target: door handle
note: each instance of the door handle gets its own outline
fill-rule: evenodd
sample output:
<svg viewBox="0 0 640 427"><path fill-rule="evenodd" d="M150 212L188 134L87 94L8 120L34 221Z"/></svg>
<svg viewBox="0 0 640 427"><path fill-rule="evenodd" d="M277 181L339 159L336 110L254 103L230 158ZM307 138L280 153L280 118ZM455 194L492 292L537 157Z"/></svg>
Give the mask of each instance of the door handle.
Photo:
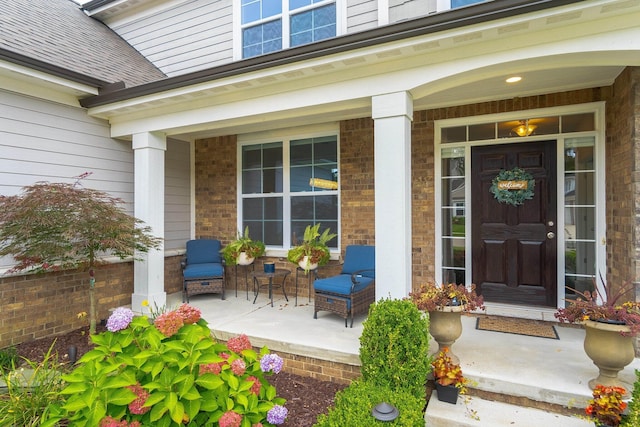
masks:
<svg viewBox="0 0 640 427"><path fill-rule="evenodd" d="M550 231L550 232L547 233L547 238L550 239L554 239L555 237L555 233Z"/></svg>

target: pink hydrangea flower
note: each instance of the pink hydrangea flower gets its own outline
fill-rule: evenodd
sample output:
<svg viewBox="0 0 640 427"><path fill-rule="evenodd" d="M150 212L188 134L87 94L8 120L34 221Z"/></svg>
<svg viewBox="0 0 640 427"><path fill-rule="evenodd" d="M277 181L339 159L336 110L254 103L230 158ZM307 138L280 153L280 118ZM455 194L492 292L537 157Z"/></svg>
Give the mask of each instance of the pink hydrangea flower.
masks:
<svg viewBox="0 0 640 427"><path fill-rule="evenodd" d="M107 416L100 421L99 427L141 427L140 422L136 421L129 423L125 420L117 420L111 417L112 416Z"/></svg>
<svg viewBox="0 0 640 427"><path fill-rule="evenodd" d="M253 381L253 384L250 390L251 392L257 396L259 395L261 388L261 384L259 380L254 376L249 376L246 381Z"/></svg>
<svg viewBox="0 0 640 427"><path fill-rule="evenodd" d="M179 313L175 311L171 311L160 315L155 319L154 324L159 331L166 337L170 337L177 333L184 324L183 318Z"/></svg>
<svg viewBox="0 0 640 427"><path fill-rule="evenodd" d="M263 427L263 424L261 423L255 423L257 424L253 424L252 427Z"/></svg>
<svg viewBox="0 0 640 427"><path fill-rule="evenodd" d="M242 416L236 412L230 411L226 411L219 420L219 427L240 427L242 420Z"/></svg>
<svg viewBox="0 0 640 427"><path fill-rule="evenodd" d="M139 384L140 383L127 387L138 397L128 405L129 409L132 414L136 414L141 415L146 413L151 409L150 405L148 408L143 406L150 395L148 391L146 390Z"/></svg>
<svg viewBox="0 0 640 427"><path fill-rule="evenodd" d="M231 369L234 374L239 376L243 375L246 371L246 363L241 359L235 359L231 364Z"/></svg>
<svg viewBox="0 0 640 427"><path fill-rule="evenodd" d="M197 308L189 305L185 303L180 306L176 311L182 316L184 324L191 324L195 323L199 321L201 317L201 311Z"/></svg>
<svg viewBox="0 0 640 427"><path fill-rule="evenodd" d="M232 351L236 353L240 353L244 350L248 350L252 348L249 338L244 334L238 335L240 336L230 338L227 342L227 347Z"/></svg>
<svg viewBox="0 0 640 427"><path fill-rule="evenodd" d="M199 365L199 374L202 375L206 373L212 373L217 375L221 373L222 367L222 363L211 363L209 364L203 364Z"/></svg>

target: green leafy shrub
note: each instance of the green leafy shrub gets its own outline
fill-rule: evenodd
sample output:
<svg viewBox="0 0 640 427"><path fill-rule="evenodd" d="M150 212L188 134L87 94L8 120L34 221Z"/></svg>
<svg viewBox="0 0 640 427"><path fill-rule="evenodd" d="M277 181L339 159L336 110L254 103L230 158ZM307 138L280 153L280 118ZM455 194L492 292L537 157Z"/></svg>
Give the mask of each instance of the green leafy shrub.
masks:
<svg viewBox="0 0 640 427"><path fill-rule="evenodd" d="M348 387L336 394L334 407L330 408L328 414L321 414L315 427L369 427L373 426L416 427L423 427L425 423L422 410L424 405L424 399L420 399L408 392L400 389L394 391L384 387L377 386L370 382L360 380L356 380ZM371 412L373 408L381 402L386 402L395 406L399 412L398 418L389 422L385 422L374 419Z"/></svg>
<svg viewBox="0 0 640 427"><path fill-rule="evenodd" d="M81 358L73 371L62 378L69 384L61 393L67 398L64 404L55 407L44 426L55 426L57 422L64 420L75 426L191 426L250 427L256 425L271 426L283 423L287 412L283 398L276 397L276 389L265 380L265 373L281 371L283 360L265 347L256 353L245 335L232 338L225 344L214 341L205 320L200 318L200 309L184 304L175 310L160 314L153 320L145 316L135 316L131 310L122 307L115 310L107 322L107 331L91 337L95 347Z"/></svg>
<svg viewBox="0 0 640 427"><path fill-rule="evenodd" d="M0 350L0 373L13 369L18 361L19 357L16 348L13 346L11 346Z"/></svg>
<svg viewBox="0 0 640 427"><path fill-rule="evenodd" d="M1 377L7 389L0 389L0 426L17 426L24 427L39 426L43 418L47 413L50 406L62 400L60 392L64 386L61 376L61 366L58 362L57 355L52 354L53 344L41 362L37 363L26 359L24 366L16 369L16 364L12 363L11 367L3 372Z"/></svg>
<svg viewBox="0 0 640 427"><path fill-rule="evenodd" d="M401 300L383 299L370 306L368 317L363 324L363 332L360 338L360 348L361 370L364 379L376 385L394 390L406 390L415 397L425 399L425 385L430 368L428 318L409 300Z"/></svg>
<svg viewBox="0 0 640 427"><path fill-rule="evenodd" d="M623 420L621 426L628 427L635 427L640 426L640 370L635 370L636 379L632 393L632 398L628 406L628 411L627 415L623 417Z"/></svg>

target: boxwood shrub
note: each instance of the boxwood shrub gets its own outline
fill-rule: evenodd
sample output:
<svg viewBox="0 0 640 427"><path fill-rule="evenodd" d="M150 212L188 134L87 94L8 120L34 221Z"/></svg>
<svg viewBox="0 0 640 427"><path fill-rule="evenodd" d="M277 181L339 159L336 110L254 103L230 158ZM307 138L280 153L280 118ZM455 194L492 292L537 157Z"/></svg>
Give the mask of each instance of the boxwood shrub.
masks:
<svg viewBox="0 0 640 427"><path fill-rule="evenodd" d="M423 412L425 401L404 390L392 390L360 379L353 382L346 388L336 394L334 406L330 408L328 414L321 414L314 427L370 427L374 426L405 427L423 427L425 424ZM386 402L395 406L399 412L399 417L392 421L385 422L374 419L371 410L381 402Z"/></svg>
<svg viewBox="0 0 640 427"><path fill-rule="evenodd" d="M361 372L364 380L376 385L393 390L402 390L408 392L417 398L425 399L425 386L430 369L428 317L418 309L410 300L382 299L370 306L368 317L363 324L363 332L360 338L360 348Z"/></svg>

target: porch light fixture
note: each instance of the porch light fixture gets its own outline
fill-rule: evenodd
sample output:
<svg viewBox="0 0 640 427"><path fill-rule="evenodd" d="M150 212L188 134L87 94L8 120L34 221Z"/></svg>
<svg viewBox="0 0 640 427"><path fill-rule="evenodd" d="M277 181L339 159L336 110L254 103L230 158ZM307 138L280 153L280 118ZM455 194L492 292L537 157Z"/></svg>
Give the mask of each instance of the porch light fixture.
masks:
<svg viewBox="0 0 640 427"><path fill-rule="evenodd" d="M521 137L529 136L534 132L537 127L536 125L529 124L529 120L528 119L526 120L521 120L519 125L516 127L512 129L512 131Z"/></svg>
<svg viewBox="0 0 640 427"><path fill-rule="evenodd" d="M514 76L507 78L505 81L508 83L514 83L518 82L522 80L522 77L518 76Z"/></svg>

